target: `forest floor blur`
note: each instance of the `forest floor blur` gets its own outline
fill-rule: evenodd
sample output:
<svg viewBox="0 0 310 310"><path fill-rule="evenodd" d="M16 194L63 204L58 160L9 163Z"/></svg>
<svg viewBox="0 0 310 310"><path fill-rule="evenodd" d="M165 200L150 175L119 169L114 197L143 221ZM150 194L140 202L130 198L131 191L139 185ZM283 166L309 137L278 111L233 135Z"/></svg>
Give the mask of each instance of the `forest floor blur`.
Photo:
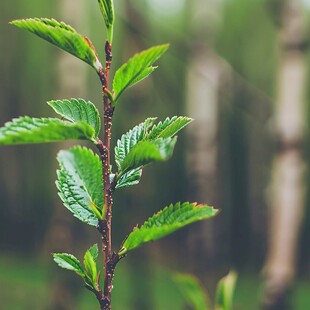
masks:
<svg viewBox="0 0 310 310"><path fill-rule="evenodd" d="M51 272L50 267L29 259L19 259L7 257L0 257L0 301L2 310L41 310L46 308L46 304L50 303ZM152 309L157 310L171 310L184 309L184 299L166 271L155 265L156 271L156 277L152 279ZM261 292L261 278L253 273L239 274L234 301L234 310L259 310L259 300ZM130 277L124 268L120 266L117 271L115 281L115 286L113 294L113 310L128 310L133 303L131 291L127 289L133 287L130 284ZM298 281L294 289L292 296L292 309L297 310L302 310L309 309L310 301L310 283L305 281ZM96 309L97 305L96 299L87 291L81 287L78 295L77 306L75 309L79 310ZM68 272L68 277L74 276Z"/></svg>

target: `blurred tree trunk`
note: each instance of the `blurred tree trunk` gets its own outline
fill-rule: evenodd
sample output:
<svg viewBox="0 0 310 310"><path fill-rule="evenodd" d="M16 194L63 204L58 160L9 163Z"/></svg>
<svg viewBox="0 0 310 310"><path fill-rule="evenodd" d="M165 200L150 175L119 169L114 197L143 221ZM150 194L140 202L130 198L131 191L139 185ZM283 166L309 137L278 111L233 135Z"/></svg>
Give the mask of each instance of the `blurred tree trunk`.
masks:
<svg viewBox="0 0 310 310"><path fill-rule="evenodd" d="M71 55L60 50L59 52L57 67L57 99L83 98L85 94L86 83L85 74L85 65ZM75 221L70 213L63 206L59 199L55 203L55 207L47 233L44 248L45 253L49 252L66 251L75 250L78 248L74 244L76 241L77 235L72 236ZM52 301L48 309L66 310L75 309L76 292L77 288L75 286L76 281L68 279L67 275L60 273L54 278L52 290ZM68 0L59 1L59 11L62 20L85 33L85 6L82 1ZM68 145L62 142L61 146L67 149ZM58 143L57 148L58 151L60 145Z"/></svg>
<svg viewBox="0 0 310 310"><path fill-rule="evenodd" d="M275 124L278 148L274 159L269 218L270 235L268 257L264 268L265 284L265 292L263 300L264 309L289 309L288 298L288 293L295 274L297 246L304 205L304 192L305 164L303 159L302 148L304 125L304 98L306 78L306 62L304 28L301 6L299 0L287 0L282 2L281 11L282 15L281 30L281 41L282 47L278 79L278 100L275 112Z"/></svg>
<svg viewBox="0 0 310 310"><path fill-rule="evenodd" d="M221 85L221 79L224 68L223 62L216 56L212 50L213 32L218 17L215 13L219 13L220 5L218 2L210 0L200 0L188 3L189 21L191 30L191 34L194 39L191 43L189 54L187 82L187 114L195 120L188 129L187 134L187 138L188 145L187 150L187 167L189 184L188 193L189 199L201 203L206 203L218 207L219 203L218 183L219 179L218 164L218 139L219 93ZM213 265L216 261L217 253L216 241L218 233L216 219L198 224L190 230L188 237L188 244L192 257L195 259L194 268L196 272L213 269Z"/></svg>
<svg viewBox="0 0 310 310"><path fill-rule="evenodd" d="M12 118L17 116L20 110L19 103L23 101L17 87L21 86L22 74L16 75L16 73L22 65L22 61L18 54L20 49L25 46L16 48L14 42L18 41L18 36L17 32L9 32L10 28L1 27L2 29L0 36L0 40L5 44L6 48L0 50L1 64L0 72L1 76L0 90L1 98L0 126ZM6 148L1 148L0 161L0 182L1 186L0 191L1 202L0 207L1 212L0 223L0 240L2 251L7 247L7 243L12 242L13 237L8 240L7 233L11 227L8 227L12 217L17 217L18 214L21 213L18 207L21 203L20 196L21 192L19 184L16 180L20 180L25 169L21 168L20 157L15 147L8 147ZM13 18L10 5L6 2L1 2L0 7L0 20L4 21L2 26ZM19 11L19 4L16 4L16 11Z"/></svg>

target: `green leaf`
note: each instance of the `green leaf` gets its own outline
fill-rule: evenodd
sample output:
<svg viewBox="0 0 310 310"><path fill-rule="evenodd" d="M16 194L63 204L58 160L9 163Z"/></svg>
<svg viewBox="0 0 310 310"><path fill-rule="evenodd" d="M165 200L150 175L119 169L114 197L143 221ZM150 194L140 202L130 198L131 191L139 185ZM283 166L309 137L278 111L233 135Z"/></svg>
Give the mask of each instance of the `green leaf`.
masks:
<svg viewBox="0 0 310 310"><path fill-rule="evenodd" d="M236 283L237 279L237 275L235 271L230 271L227 275L220 280L218 284L216 293L215 310L231 310L233 307L233 297Z"/></svg>
<svg viewBox="0 0 310 310"><path fill-rule="evenodd" d="M140 141L143 140L147 133L147 131L153 124L156 119L157 118L148 118L142 123L141 123L122 136L117 142L117 144L115 148L115 159L118 169L120 170L123 162L126 157L134 146Z"/></svg>
<svg viewBox="0 0 310 310"><path fill-rule="evenodd" d="M99 6L105 21L106 26L108 31L108 40L112 45L113 36L113 32L114 16L114 12L113 1L111 0L98 0Z"/></svg>
<svg viewBox="0 0 310 310"><path fill-rule="evenodd" d="M151 65L168 49L169 45L164 43L163 45L155 46L139 53L133 56L128 62L124 64L116 71L113 82L114 99L114 103L116 102L123 91L129 87L137 83L153 72L155 68Z"/></svg>
<svg viewBox="0 0 310 310"><path fill-rule="evenodd" d="M146 137L146 139L151 139L149 140L160 138L168 138L173 136L191 122L192 120L191 118L180 116L182 117L173 116L175 117L170 118L166 118L166 120L155 125L152 128L149 132Z"/></svg>
<svg viewBox="0 0 310 310"><path fill-rule="evenodd" d="M87 277L90 281L93 287L96 287L97 277L97 269L96 262L98 255L98 248L97 244L95 244L88 250L86 252L84 256L84 259L85 273Z"/></svg>
<svg viewBox="0 0 310 310"><path fill-rule="evenodd" d="M119 172L116 188L131 186L139 183L141 176L140 168L141 168L140 164L136 165L137 163L132 166L136 168L125 167L133 158L142 155L139 159L148 161L142 165L149 163L148 160L152 161L168 159L171 154L168 151L168 154L162 153L158 150L167 142L167 146L174 147L175 140L171 140L171 144L169 144L169 140L163 141L163 139L171 138L180 130L192 121L192 119L185 117L179 117L175 116L171 118L167 118L164 122L159 122L157 125L153 125L156 118L149 118L144 122L135 127L119 139L115 148L115 159Z"/></svg>
<svg viewBox="0 0 310 310"><path fill-rule="evenodd" d="M76 32L76 30L71 27L63 22L59 22L53 19L41 18L31 18L27 19L15 20L10 23L20 28L27 30L62 49L71 54L82 60L90 65L98 71L102 67L97 57L96 52L91 42L85 37Z"/></svg>
<svg viewBox="0 0 310 310"><path fill-rule="evenodd" d="M98 248L98 244L95 244L91 247L88 250L96 263L98 256L99 252Z"/></svg>
<svg viewBox="0 0 310 310"><path fill-rule="evenodd" d="M47 102L54 110L57 113L64 118L72 122L84 122L91 126L94 130L97 137L100 130L100 123L101 123L98 111L94 104L90 102L86 102L85 100L81 99L72 99L68 100L54 100Z"/></svg>
<svg viewBox="0 0 310 310"><path fill-rule="evenodd" d="M89 204L93 212L99 220L102 220L104 217L104 212L103 208L102 210L92 202L90 200Z"/></svg>
<svg viewBox="0 0 310 310"><path fill-rule="evenodd" d="M88 224L96 227L98 223L98 218L91 206L93 204L100 210L103 215L104 212L103 181L101 161L92 151L86 148L77 146L65 151L59 151L57 158L60 165L60 170L57 171L58 179L56 184L59 191L59 195L66 208L72 212L75 217Z"/></svg>
<svg viewBox="0 0 310 310"><path fill-rule="evenodd" d="M147 133L147 131L153 124L156 118L148 118L142 123L141 123L122 136L117 142L115 149L115 159L117 166L120 172L124 160L131 150L138 142L143 140ZM137 168L126 172L118 177L116 186L115 188L117 189L134 185L138 184L141 178L142 172L141 168Z"/></svg>
<svg viewBox="0 0 310 310"><path fill-rule="evenodd" d="M85 276L83 269L79 260L74 256L70 254L64 253L54 253L53 256L54 261L62 268L69 270L71 270L75 272L79 275L83 277Z"/></svg>
<svg viewBox="0 0 310 310"><path fill-rule="evenodd" d="M136 84L146 78L158 68L157 66L151 66L149 67L148 67L141 72L128 86L128 88Z"/></svg>
<svg viewBox="0 0 310 310"><path fill-rule="evenodd" d="M193 276L188 274L177 274L173 277L175 282L186 299L189 305L193 307L193 309L198 310L211 310L209 299L203 289L201 284L196 277Z"/></svg>
<svg viewBox="0 0 310 310"><path fill-rule="evenodd" d="M213 217L218 213L218 210L206 205L198 205L195 203L184 202L186 203L176 203L178 204L168 206L151 217L140 227L135 228L129 235L124 242L122 248L119 252L120 255L123 255L129 251L138 247L145 243L159 239L174 232L175 231L191 223Z"/></svg>
<svg viewBox="0 0 310 310"><path fill-rule="evenodd" d="M95 137L94 129L84 122L73 123L55 118L32 118L25 116L12 120L11 122L7 122L4 127L0 128L0 145L21 144L53 142L69 140L76 140L80 139L85 140L93 140Z"/></svg>
<svg viewBox="0 0 310 310"><path fill-rule="evenodd" d="M161 138L153 141L141 141L133 147L124 160L121 166L120 172L120 176L129 171L133 169L140 168L152 162L163 161L168 160L172 155L177 139L177 137L172 138L164 139Z"/></svg>
<svg viewBox="0 0 310 310"><path fill-rule="evenodd" d="M137 168L129 171L121 176L117 181L117 183L115 189L118 189L127 187L135 185L139 183L141 178L142 173L142 169Z"/></svg>

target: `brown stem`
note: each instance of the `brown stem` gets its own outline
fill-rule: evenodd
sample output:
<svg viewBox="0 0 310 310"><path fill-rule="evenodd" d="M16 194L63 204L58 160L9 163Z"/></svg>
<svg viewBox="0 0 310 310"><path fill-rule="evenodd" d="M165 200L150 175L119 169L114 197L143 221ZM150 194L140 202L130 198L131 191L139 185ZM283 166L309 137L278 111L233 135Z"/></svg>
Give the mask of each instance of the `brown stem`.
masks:
<svg viewBox="0 0 310 310"><path fill-rule="evenodd" d="M108 85L109 75L112 59L112 47L109 41L106 41L105 49L106 59L106 75L107 83Z"/></svg>
<svg viewBox="0 0 310 310"><path fill-rule="evenodd" d="M103 94L104 114L104 136L103 141L97 138L97 147L101 156L103 176L104 186L104 208L105 214L103 219L99 222L98 229L102 237L102 248L104 263L104 287L103 291L97 292L96 296L100 304L102 310L111 310L111 302L112 284L115 267L120 258L116 253L112 252L112 244L111 231L112 217L113 193L115 186L115 179L111 184L110 175L111 174L110 167L110 146L111 136L112 120L114 109L108 96L109 78L109 74L112 58L112 49L111 44L107 41L105 46L106 60L106 66L104 71L101 67L99 71L99 76L101 81Z"/></svg>

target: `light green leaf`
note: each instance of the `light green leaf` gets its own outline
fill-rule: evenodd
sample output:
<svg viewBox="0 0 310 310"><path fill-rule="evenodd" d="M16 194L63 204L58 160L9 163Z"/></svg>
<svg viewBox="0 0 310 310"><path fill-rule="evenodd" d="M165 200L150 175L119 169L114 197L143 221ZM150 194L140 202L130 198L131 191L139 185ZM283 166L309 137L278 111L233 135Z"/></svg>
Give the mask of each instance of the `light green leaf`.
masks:
<svg viewBox="0 0 310 310"><path fill-rule="evenodd" d="M55 118L32 118L25 116L12 120L11 122L7 122L4 127L0 128L0 145L21 144L52 142L71 140L76 140L80 139L85 140L93 140L95 137L94 129L84 122L73 123Z"/></svg>
<svg viewBox="0 0 310 310"><path fill-rule="evenodd" d="M10 23L20 28L27 30L33 33L51 43L73 55L82 60L90 65L98 71L102 67L96 55L96 53L92 44L89 40L78 33L72 27L68 25L63 22L59 22L53 19L41 18L30 18L28 19L15 20Z"/></svg>
<svg viewBox="0 0 310 310"><path fill-rule="evenodd" d="M75 272L79 275L83 277L84 277L84 272L80 262L76 257L70 254L64 253L54 253L53 256L54 261L62 268L69 270L71 270Z"/></svg>
<svg viewBox="0 0 310 310"><path fill-rule="evenodd" d="M59 151L57 158L60 165L60 170L57 171L58 179L56 184L59 191L59 195L66 208L72 212L75 217L88 224L93 226L97 226L98 220L96 213L92 209L91 204L94 204L102 213L104 212L103 181L101 161L92 151L86 148L77 146L65 151Z"/></svg>
<svg viewBox="0 0 310 310"><path fill-rule="evenodd" d="M133 80L130 84L129 86L128 84L128 88L136 84L146 78L158 68L158 66L152 66L148 67L141 72L137 77L137 78Z"/></svg>
<svg viewBox="0 0 310 310"><path fill-rule="evenodd" d="M191 223L210 218L215 216L219 211L207 205L198 205L195 203L184 202L186 203L176 203L178 204L168 206L151 217L139 228L135 228L129 235L124 242L122 248L119 252L120 255L123 255L129 251L138 247L145 243L159 239L174 232L175 231Z"/></svg>
<svg viewBox="0 0 310 310"><path fill-rule="evenodd" d="M101 210L101 209L92 202L90 200L89 204L93 212L96 216L99 219L97 220L102 220L104 217L104 209Z"/></svg>
<svg viewBox="0 0 310 310"><path fill-rule="evenodd" d="M84 256L84 259L85 273L87 277L90 281L93 287L96 287L97 273L97 269L96 262L98 255L98 247L96 243L94 246L93 246L88 250L86 252Z"/></svg>
<svg viewBox="0 0 310 310"><path fill-rule="evenodd" d="M192 120L191 118L180 116L182 117L173 116L175 117L170 118L166 118L166 120L155 125L149 131L146 137L146 139L153 140L153 139L162 138L168 138L173 136L191 122Z"/></svg>
<svg viewBox="0 0 310 310"><path fill-rule="evenodd" d="M198 280L197 278L192 275L186 274L177 274L173 277L175 282L186 299L189 305L193 307L193 309L198 310L211 310L209 299L205 292L204 291L201 284Z"/></svg>
<svg viewBox="0 0 310 310"><path fill-rule="evenodd" d="M152 72L154 71L154 67L152 67L152 64L168 49L169 45L164 43L163 45L155 46L139 53L133 56L128 62L124 64L116 71L113 82L114 99L114 103L116 102L123 91L129 87L137 83L143 79Z"/></svg>
<svg viewBox="0 0 310 310"><path fill-rule="evenodd" d="M126 157L122 163L120 171L120 176L129 171L133 169L140 168L152 162L163 161L168 160L172 155L177 139L177 137L172 138L164 139L161 138L153 141L141 141L133 147Z"/></svg>
<svg viewBox="0 0 310 310"><path fill-rule="evenodd" d="M230 271L227 275L220 280L218 284L216 293L215 310L229 310L233 309L233 297L236 283L237 279L237 273L233 271Z"/></svg>
<svg viewBox="0 0 310 310"><path fill-rule="evenodd" d="M113 35L113 31L114 17L114 13L113 0L98 0L99 6L105 21L106 26L108 31L108 40L112 45Z"/></svg>
<svg viewBox="0 0 310 310"><path fill-rule="evenodd" d="M122 136L117 142L117 144L115 148L115 159L118 169L120 170L123 162L125 158L129 153L132 148L140 141L143 140L147 133L147 131L153 124L156 119L157 118L148 118L142 123L141 123Z"/></svg>
<svg viewBox="0 0 310 310"><path fill-rule="evenodd" d="M98 248L98 244L95 244L91 247L88 250L96 263L98 256L99 252Z"/></svg>
<svg viewBox="0 0 310 310"><path fill-rule="evenodd" d="M81 99L72 99L68 100L54 100L47 102L55 111L57 113L64 118L72 122L84 122L91 126L94 130L97 137L100 130L100 120L99 113L97 109L94 104L90 102L86 102L85 100Z"/></svg>

